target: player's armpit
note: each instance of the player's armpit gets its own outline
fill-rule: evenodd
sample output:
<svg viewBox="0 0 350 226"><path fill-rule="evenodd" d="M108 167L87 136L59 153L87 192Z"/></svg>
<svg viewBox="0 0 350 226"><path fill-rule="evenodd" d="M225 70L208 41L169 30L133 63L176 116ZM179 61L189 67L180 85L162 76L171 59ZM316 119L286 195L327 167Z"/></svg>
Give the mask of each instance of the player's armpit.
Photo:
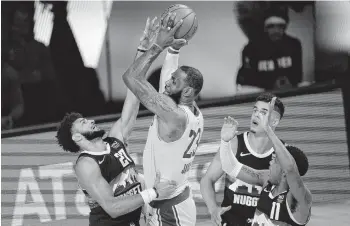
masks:
<svg viewBox="0 0 350 226"><path fill-rule="evenodd" d="M237 176L237 178L247 183L262 186L267 181L269 174L269 170L256 170L252 168L245 165L243 165L240 171Z"/></svg>
<svg viewBox="0 0 350 226"><path fill-rule="evenodd" d="M112 188L104 178L101 174L100 169L97 163L92 158L88 157L81 157L78 161L77 165L75 166L75 170L80 186L87 191L90 196L99 203L100 206L113 218L123 215L136 209L142 206L144 202L141 195L126 196L118 198L114 197Z"/></svg>
<svg viewBox="0 0 350 226"><path fill-rule="evenodd" d="M299 204L299 208L303 209L308 210L309 208L312 204L312 195L303 182L301 177L296 169L294 170L292 169L285 172L286 173L286 177L290 190L290 191Z"/></svg>

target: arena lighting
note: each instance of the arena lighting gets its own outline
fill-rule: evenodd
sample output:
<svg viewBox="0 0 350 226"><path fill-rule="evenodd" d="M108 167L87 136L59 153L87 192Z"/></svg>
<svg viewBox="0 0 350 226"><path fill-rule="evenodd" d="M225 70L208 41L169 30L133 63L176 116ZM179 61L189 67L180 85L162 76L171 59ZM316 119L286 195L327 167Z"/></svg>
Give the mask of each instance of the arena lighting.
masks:
<svg viewBox="0 0 350 226"><path fill-rule="evenodd" d="M77 43L79 49L85 66L88 67L96 68L98 64L107 28L107 22L111 12L113 1L69 1L67 7L67 12L68 14L67 19ZM35 20L34 31L35 39L40 42L48 46L50 42L53 26L53 21L54 15L51 11L52 6L50 5L45 6L44 4L37 0L35 2L35 7L34 22Z"/></svg>

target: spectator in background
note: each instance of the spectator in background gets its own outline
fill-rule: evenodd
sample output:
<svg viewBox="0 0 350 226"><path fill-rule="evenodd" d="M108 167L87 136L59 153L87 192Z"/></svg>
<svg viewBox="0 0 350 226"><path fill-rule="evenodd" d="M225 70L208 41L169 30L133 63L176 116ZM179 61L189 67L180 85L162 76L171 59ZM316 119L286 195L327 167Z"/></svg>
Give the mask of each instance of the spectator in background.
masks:
<svg viewBox="0 0 350 226"><path fill-rule="evenodd" d="M24 105L22 92L17 72L10 66L6 63L2 61L1 74L1 96L2 94L1 103L1 130L11 129L15 126L17 121L23 116L24 110Z"/></svg>
<svg viewBox="0 0 350 226"><path fill-rule="evenodd" d="M236 84L256 87L260 89L261 91L266 90L295 87L302 81L302 48L299 40L286 34L286 29L289 21L288 10L271 10L266 13L264 21L264 37L260 39L256 38L252 40L245 46L242 52L242 65L238 72ZM237 92L240 92L239 87Z"/></svg>
<svg viewBox="0 0 350 226"><path fill-rule="evenodd" d="M37 123L43 123L51 121L53 120L57 103L56 98L57 84L53 66L51 60L50 51L45 45L35 40L33 31L34 23L33 19L34 11L32 4L22 4L17 7L11 17L9 29L9 42L7 46L6 56L5 56L10 66L14 68L18 73L18 77L21 84L24 99L24 103L26 111L20 124L25 125ZM43 111L43 107L45 107L45 111Z"/></svg>

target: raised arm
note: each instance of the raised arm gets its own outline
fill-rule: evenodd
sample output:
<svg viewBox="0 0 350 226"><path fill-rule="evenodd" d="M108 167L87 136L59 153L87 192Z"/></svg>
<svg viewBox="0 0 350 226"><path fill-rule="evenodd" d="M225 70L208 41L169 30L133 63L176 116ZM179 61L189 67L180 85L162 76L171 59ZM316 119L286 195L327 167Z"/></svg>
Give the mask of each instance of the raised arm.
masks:
<svg viewBox="0 0 350 226"><path fill-rule="evenodd" d="M187 45L187 42L184 43L176 44L168 48L167 54L166 55L165 60L162 67L160 79L159 88L159 93L163 93L165 90L165 83L171 78L171 74L178 69L178 65L180 49L185 45Z"/></svg>
<svg viewBox="0 0 350 226"><path fill-rule="evenodd" d="M140 100L127 88L127 94L124 103L122 111L121 116L117 121L112 127L109 133L109 136L114 137L120 140L124 143L127 144L135 123L136 119L139 110L139 106ZM155 36L158 25L155 22L157 18L155 17L151 22L149 18L147 18L146 26L140 41L139 47L137 49L137 53L135 57L135 60L139 58L147 49L149 49Z"/></svg>
<svg viewBox="0 0 350 226"><path fill-rule="evenodd" d="M307 211L311 205L312 201L312 196L310 191L306 187L302 180L297 167L294 159L285 146L276 135L272 129L270 125L271 125L271 114L274 108L276 97L274 97L270 103L269 107L269 111L267 117L263 119L264 128L275 149L276 156L281 167L286 176L287 181L290 188L290 191L295 198L298 202L305 205L300 205L300 208L305 208Z"/></svg>
<svg viewBox="0 0 350 226"><path fill-rule="evenodd" d="M89 157L81 157L78 161L76 167L75 165L75 170L80 186L87 191L90 196L99 203L100 206L113 218L115 218L130 212L140 207L146 203L153 201L158 195L163 198L166 197L174 192L176 187L176 183L172 181L160 182L160 175L158 175L155 184L155 189L153 188L142 191L141 193L130 196L114 197L114 192L111 187L101 174L100 169L96 161Z"/></svg>
<svg viewBox="0 0 350 226"><path fill-rule="evenodd" d="M221 162L223 171L232 177L234 177L251 184L262 186L267 181L269 170L256 170L248 166L244 165L238 161L235 155L237 151L238 144L238 140L236 136L237 132L238 122L234 118L230 117L226 117L221 131L220 157Z"/></svg>
<svg viewBox="0 0 350 226"><path fill-rule="evenodd" d="M126 85L144 105L148 109L165 121L176 124L180 121L186 120L184 113L171 98L163 94L158 93L150 83L146 80L145 75L154 61L165 48L171 45L175 42L185 42L182 40L174 40L174 34L182 22L178 22L172 29L168 29L162 25L157 35L156 43L133 63L123 75L123 79ZM174 23L175 16L167 16L166 21L161 24L167 24Z"/></svg>

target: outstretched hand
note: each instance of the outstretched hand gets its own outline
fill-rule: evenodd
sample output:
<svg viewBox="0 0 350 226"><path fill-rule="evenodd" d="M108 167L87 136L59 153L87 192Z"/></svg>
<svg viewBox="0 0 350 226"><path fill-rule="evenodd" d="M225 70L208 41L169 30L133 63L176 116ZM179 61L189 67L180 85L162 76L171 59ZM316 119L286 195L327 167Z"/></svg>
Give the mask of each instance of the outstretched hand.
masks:
<svg viewBox="0 0 350 226"><path fill-rule="evenodd" d="M144 28L143 34L140 39L140 44L138 48L144 50L148 50L154 42L158 31L159 29L159 23L160 22L156 23L157 17L154 17L152 21L151 22L149 17L148 16L146 23L145 30Z"/></svg>
<svg viewBox="0 0 350 226"><path fill-rule="evenodd" d="M271 128L271 127L273 123L272 115L274 111L275 101L276 103L276 97L273 97L271 101L270 101L268 106L268 110L267 114L263 117L261 119L263 129L266 131Z"/></svg>
<svg viewBox="0 0 350 226"><path fill-rule="evenodd" d="M179 29L183 22L182 18L181 20L180 20L175 24L176 13L170 13L162 19L159 31L157 35L155 43L163 49L170 46L182 45L183 46L187 41L184 39L175 39L174 35L175 35L176 31Z"/></svg>
<svg viewBox="0 0 350 226"><path fill-rule="evenodd" d="M223 127L222 125L221 134L221 139L225 141L226 142L228 142L234 138L237 134L238 133L237 128L239 124L233 117L229 116L227 117L225 117Z"/></svg>

